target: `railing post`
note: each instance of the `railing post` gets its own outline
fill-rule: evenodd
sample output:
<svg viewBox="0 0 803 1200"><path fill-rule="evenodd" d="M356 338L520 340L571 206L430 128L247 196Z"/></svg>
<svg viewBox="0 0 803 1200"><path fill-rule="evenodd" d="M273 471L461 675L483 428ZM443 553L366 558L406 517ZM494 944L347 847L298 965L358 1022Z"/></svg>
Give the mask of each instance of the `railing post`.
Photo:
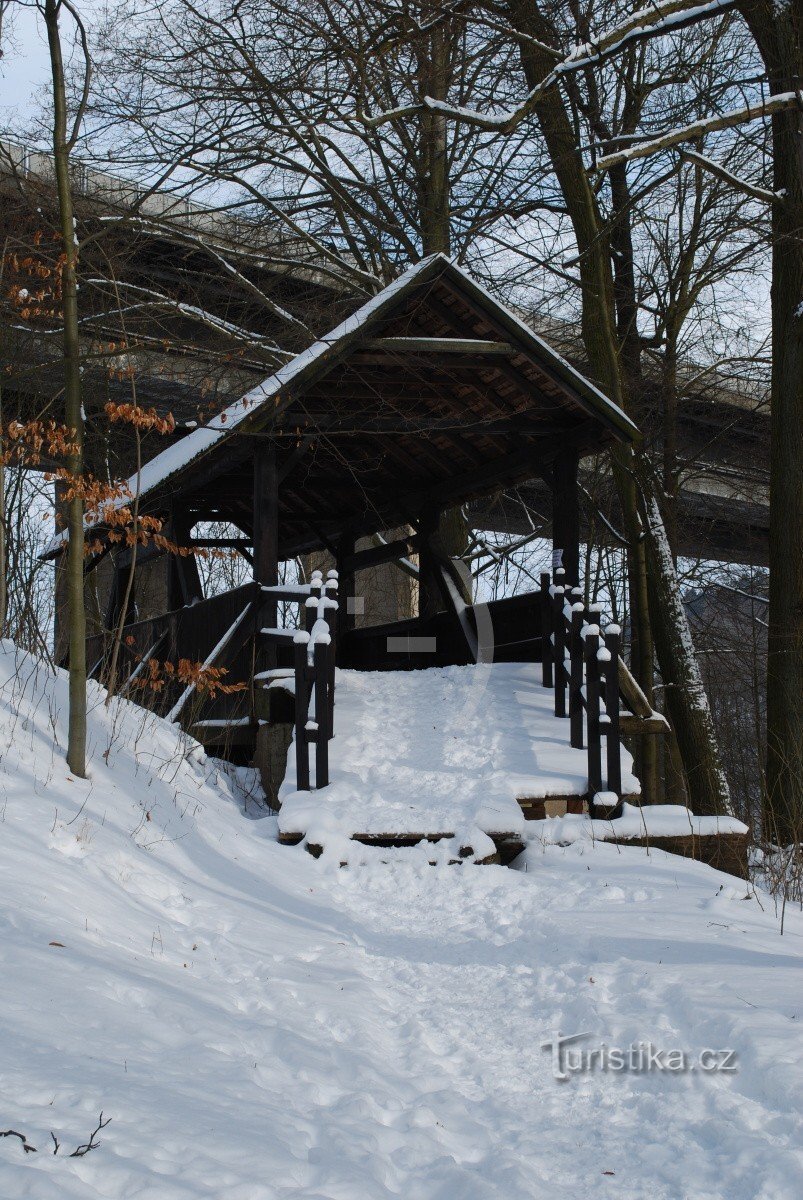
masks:
<svg viewBox="0 0 803 1200"><path fill-rule="evenodd" d="M602 790L600 718L600 666L598 658L599 642L599 628L595 625L588 625L585 632L586 704L588 749L587 747L589 811L593 815L594 808L594 796Z"/></svg>
<svg viewBox="0 0 803 1200"><path fill-rule="evenodd" d="M308 653L309 633L300 629L294 637L295 701L295 738L296 760L296 778L297 790L310 791L308 740L306 727L308 712Z"/></svg>
<svg viewBox="0 0 803 1200"><path fill-rule="evenodd" d="M566 717L566 687L567 675L565 663L566 639L566 623L564 614L565 590L562 584L556 584L552 590L552 606L554 637L554 711L556 717ZM554 573L556 578L564 573L559 571Z"/></svg>
<svg viewBox="0 0 803 1200"><path fill-rule="evenodd" d="M328 727L329 721L328 684L328 657L329 645L324 640L317 640L313 646L315 714L316 731L315 738L316 790L328 785L329 779L328 744L329 740Z"/></svg>
<svg viewBox="0 0 803 1200"><path fill-rule="evenodd" d="M608 657L604 667L605 689L605 703L608 720L606 726L606 758L607 790L615 793L619 799L622 791L621 770L620 733L619 655L620 627L610 623L605 630L604 641Z"/></svg>
<svg viewBox="0 0 803 1200"><path fill-rule="evenodd" d="M541 608L542 658L542 683L544 687L552 687L553 683L551 631L552 633L552 605L550 591L550 575L547 571L540 574Z"/></svg>
<svg viewBox="0 0 803 1200"><path fill-rule="evenodd" d="M329 630L330 639L327 676L328 680L328 718L327 735L330 740L334 735L334 715L336 664L336 643L339 611L338 604L338 593L339 579L337 570L330 570L324 588L325 595L333 602L333 606L327 606L325 616Z"/></svg>
<svg viewBox="0 0 803 1200"><path fill-rule="evenodd" d="M310 595L305 604L305 628L310 632L318 615L318 603L321 598L323 590L323 579L321 570L316 570L312 572L310 580Z"/></svg>
<svg viewBox="0 0 803 1200"><path fill-rule="evenodd" d="M584 671L583 654L583 606L575 603L572 608L570 643L569 713L570 717L570 745L575 748L582 748L584 744L583 733L583 707L582 692Z"/></svg>

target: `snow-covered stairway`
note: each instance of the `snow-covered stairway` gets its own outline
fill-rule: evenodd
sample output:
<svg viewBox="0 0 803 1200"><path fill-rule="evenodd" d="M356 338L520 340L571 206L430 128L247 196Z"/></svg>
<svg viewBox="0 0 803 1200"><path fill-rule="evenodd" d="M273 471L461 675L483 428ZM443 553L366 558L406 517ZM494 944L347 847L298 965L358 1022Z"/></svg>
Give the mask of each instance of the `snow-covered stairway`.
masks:
<svg viewBox="0 0 803 1200"><path fill-rule="evenodd" d="M498 854L504 862L521 850L526 810L547 800L581 803L589 788L587 751L569 746L566 721L554 716L554 691L542 686L542 667L534 663L494 663L407 671L337 671L335 737L330 743L330 785L318 791L296 791L292 746L285 781L280 791L279 840L292 845L304 839L313 848L340 838L385 846L413 844L425 840L444 843L440 853L482 861ZM622 794L631 797L641 792L628 751L621 750Z"/></svg>

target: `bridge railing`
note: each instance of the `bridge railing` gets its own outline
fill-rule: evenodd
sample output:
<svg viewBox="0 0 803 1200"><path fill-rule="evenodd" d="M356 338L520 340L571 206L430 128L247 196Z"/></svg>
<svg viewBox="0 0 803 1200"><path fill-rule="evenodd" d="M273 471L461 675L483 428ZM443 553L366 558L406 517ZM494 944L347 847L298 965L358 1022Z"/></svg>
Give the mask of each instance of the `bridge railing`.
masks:
<svg viewBox="0 0 803 1200"><path fill-rule="evenodd" d="M584 604L582 589L569 584L562 569L557 569L553 576L545 572L540 577L542 615L542 683L554 691L554 712L557 717L568 718L571 747L587 750L589 807L591 812L604 794L606 807L619 802L622 791L620 717L620 626L610 623L602 628L601 606ZM604 771L603 766L603 739L605 744Z"/></svg>
<svg viewBox="0 0 803 1200"><path fill-rule="evenodd" d="M100 169L78 157L72 157L70 165L72 184L76 192L91 199L105 202L114 210L124 210L145 220L182 230L213 236L228 244L253 244L256 225L250 218L192 200L167 187L149 187L138 184L135 180ZM0 171L30 177L51 185L56 177L52 152L5 139L0 139ZM287 237L283 230L274 233L270 240L281 252L296 250L302 263L305 244L301 239Z"/></svg>
<svg viewBox="0 0 803 1200"><path fill-rule="evenodd" d="M315 746L315 789L329 785L329 743L334 735L334 709L338 574L331 570L324 581L321 571L314 571L308 588L290 589L280 587L262 587L263 594L269 593L274 599L302 605L304 624L295 630L268 628L260 630L262 637L269 643L282 643L292 638L294 657L293 679L295 699L295 744L296 788L303 791L311 790L310 765L310 746Z"/></svg>

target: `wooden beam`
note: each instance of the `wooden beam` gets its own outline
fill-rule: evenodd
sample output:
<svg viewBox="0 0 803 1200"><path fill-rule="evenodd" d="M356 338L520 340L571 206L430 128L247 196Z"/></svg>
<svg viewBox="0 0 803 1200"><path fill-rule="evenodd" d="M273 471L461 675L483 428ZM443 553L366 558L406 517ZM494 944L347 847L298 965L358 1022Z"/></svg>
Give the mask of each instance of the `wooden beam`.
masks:
<svg viewBox="0 0 803 1200"><path fill-rule="evenodd" d="M436 417L428 415L411 415L403 420L398 416L391 418L361 417L360 413L339 412L336 417L332 414L319 414L319 426L327 438L341 436L358 437L390 434L397 436L444 432L453 432L462 436L489 436L493 437L527 435L553 438L558 441L564 432L572 432L577 426L577 419L557 429L546 421L533 420L528 414L511 412L506 418L491 419L473 411L462 410L449 417ZM311 427L315 424L316 414L306 414L303 427ZM296 431L298 426L294 425L293 436L297 436Z"/></svg>
<svg viewBox="0 0 803 1200"><path fill-rule="evenodd" d="M209 548L228 548L240 550L251 547L251 540L247 538L244 537L240 538L193 538L189 543L190 547Z"/></svg>
<svg viewBox="0 0 803 1200"><path fill-rule="evenodd" d="M439 565L433 546L433 540L437 534L440 517L440 509L434 506L428 506L423 509L417 525L419 533L419 600L418 611L419 619L428 619L434 617L442 607L442 586Z"/></svg>
<svg viewBox="0 0 803 1200"><path fill-rule="evenodd" d="M346 555L342 560L342 568L347 574L401 558L417 552L418 546L418 538L414 535Z"/></svg>
<svg viewBox="0 0 803 1200"><path fill-rule="evenodd" d="M361 345L368 351L391 351L396 355L439 353L444 354L512 357L517 351L511 342L483 339L473 339L442 337L417 337L389 337L368 339Z"/></svg>
<svg viewBox="0 0 803 1200"><path fill-rule="evenodd" d="M580 392L573 382L563 378L555 367L529 353L522 350L522 354L534 368L546 378L568 400L585 411L599 423L615 434L618 440L624 440L622 430L610 414L602 410L591 400ZM482 321L487 327L496 331L503 337L509 336L504 321L484 308L471 297L462 291L458 295L459 302L464 304L474 315L476 319ZM444 313L451 312L451 321L460 322L460 314L452 310L449 305L443 304L432 297L432 301L442 310L443 319L448 321ZM507 368L509 364L495 364L494 368L501 372ZM521 378L528 378L522 373L511 367ZM528 380L531 390L539 385Z"/></svg>
<svg viewBox="0 0 803 1200"><path fill-rule="evenodd" d="M253 463L253 575L255 583L275 587L278 583L278 522L279 510L277 461L275 447L268 444L260 444L255 449ZM261 671L275 667L277 661L276 646L268 644L262 647L258 656L257 669ZM272 627L276 625L278 609L277 601L267 596L262 613L262 621L265 626Z"/></svg>
<svg viewBox="0 0 803 1200"><path fill-rule="evenodd" d="M561 550L563 567L569 584L579 584L580 507L579 502L578 475L579 456L575 448L561 449L555 459L553 465L552 504L553 551Z"/></svg>

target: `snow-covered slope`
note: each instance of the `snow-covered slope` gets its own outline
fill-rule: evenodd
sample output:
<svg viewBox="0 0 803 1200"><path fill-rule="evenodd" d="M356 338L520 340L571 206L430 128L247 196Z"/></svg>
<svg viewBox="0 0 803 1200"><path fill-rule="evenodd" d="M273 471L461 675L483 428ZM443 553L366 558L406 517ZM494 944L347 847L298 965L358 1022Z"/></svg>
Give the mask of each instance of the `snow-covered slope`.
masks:
<svg viewBox="0 0 803 1200"><path fill-rule="evenodd" d="M126 703L107 713L93 692L91 779L71 779L62 758L67 686L7 650L0 658L0 904L2 968L0 1043L0 1128L23 1131L39 1153L26 1155L16 1138L0 1139L0 1195L5 1200L468 1200L614 1196L643 1200L791 1200L799 1194L801 1053L801 914L787 911L783 937L771 901L697 863L603 845L531 846L524 869L426 867L414 852L361 852L364 861L347 869L275 843L276 822L247 801L242 786L171 728ZM557 1082L542 1043L556 1029L619 1047L646 1040L665 1050L736 1049L737 1073L590 1073ZM111 1120L96 1151L75 1160L51 1154L50 1129L68 1150L87 1139L101 1109Z"/></svg>

